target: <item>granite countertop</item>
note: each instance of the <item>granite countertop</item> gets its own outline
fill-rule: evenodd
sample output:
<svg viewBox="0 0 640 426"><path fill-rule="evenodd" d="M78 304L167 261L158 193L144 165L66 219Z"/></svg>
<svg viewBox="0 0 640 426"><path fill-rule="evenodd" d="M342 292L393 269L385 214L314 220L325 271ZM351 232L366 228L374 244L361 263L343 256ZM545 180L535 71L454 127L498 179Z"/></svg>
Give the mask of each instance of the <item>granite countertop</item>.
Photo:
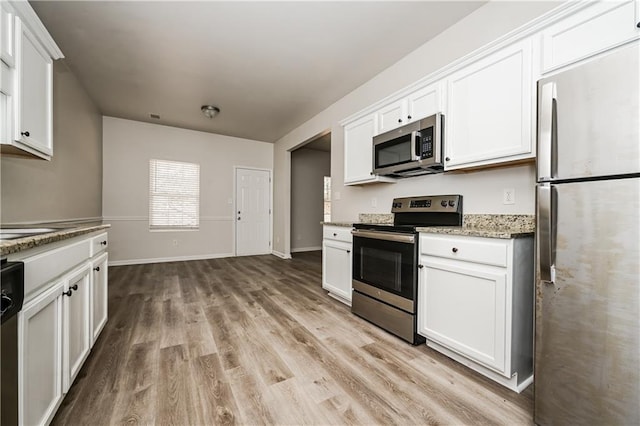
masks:
<svg viewBox="0 0 640 426"><path fill-rule="evenodd" d="M535 215L529 215L481 214L465 214L463 217L463 225L458 227L444 227L440 226L428 227L417 227L418 232L450 235L471 236L505 239L518 238L533 236L535 232ZM359 215L359 219L360 223L384 224L393 223L393 214L372 214L364 213ZM344 227L352 227L354 223L346 222L322 222L323 225L339 226Z"/></svg>
<svg viewBox="0 0 640 426"><path fill-rule="evenodd" d="M458 227L418 227L417 231L427 233L494 238L506 239L519 238L533 236L535 232L535 216L531 215L511 215L489 214L472 214L463 216L463 225Z"/></svg>
<svg viewBox="0 0 640 426"><path fill-rule="evenodd" d="M353 227L353 223L349 222L321 222L322 225L333 226L343 227L347 227L349 228Z"/></svg>
<svg viewBox="0 0 640 426"><path fill-rule="evenodd" d="M100 224L87 224L61 228L54 231L10 240L0 240L0 255L4 256L10 254L40 246L51 243L102 230L107 229L112 225L99 223ZM56 228L56 225L48 226L46 224L37 226L29 225L29 228Z"/></svg>

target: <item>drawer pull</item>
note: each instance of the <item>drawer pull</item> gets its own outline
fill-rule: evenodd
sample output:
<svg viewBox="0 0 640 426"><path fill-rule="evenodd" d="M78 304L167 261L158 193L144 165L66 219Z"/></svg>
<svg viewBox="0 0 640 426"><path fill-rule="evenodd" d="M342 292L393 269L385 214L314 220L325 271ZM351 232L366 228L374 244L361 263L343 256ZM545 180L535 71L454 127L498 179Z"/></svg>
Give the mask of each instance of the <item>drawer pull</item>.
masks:
<svg viewBox="0 0 640 426"><path fill-rule="evenodd" d="M102 241L101 240L100 245L102 245L106 246L107 245L107 241Z"/></svg>
<svg viewBox="0 0 640 426"><path fill-rule="evenodd" d="M351 253L351 250L347 250L347 252L346 250L347 254Z"/></svg>
<svg viewBox="0 0 640 426"><path fill-rule="evenodd" d="M79 290L78 289L78 285L76 284L70 287L70 288L74 290L75 291Z"/></svg>
<svg viewBox="0 0 640 426"><path fill-rule="evenodd" d="M61 293L64 295L71 297L73 292L70 288L68 291Z"/></svg>
<svg viewBox="0 0 640 426"><path fill-rule="evenodd" d="M422 269L424 266L425 265L419 264L417 265L419 269Z"/></svg>
<svg viewBox="0 0 640 426"><path fill-rule="evenodd" d="M453 253L457 253L458 252L458 248L454 247L453 246L452 251Z"/></svg>
<svg viewBox="0 0 640 426"><path fill-rule="evenodd" d="M337 233L333 233L333 236L336 237L337 237Z"/></svg>
<svg viewBox="0 0 640 426"><path fill-rule="evenodd" d="M95 271L98 272L100 271L100 267L99 266L92 269Z"/></svg>

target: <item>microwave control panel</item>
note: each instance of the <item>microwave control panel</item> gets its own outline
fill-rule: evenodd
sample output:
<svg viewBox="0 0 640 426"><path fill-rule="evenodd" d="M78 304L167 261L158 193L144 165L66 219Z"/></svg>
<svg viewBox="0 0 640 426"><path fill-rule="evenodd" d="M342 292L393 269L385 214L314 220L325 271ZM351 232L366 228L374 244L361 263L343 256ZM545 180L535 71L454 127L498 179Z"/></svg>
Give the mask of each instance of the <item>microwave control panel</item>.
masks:
<svg viewBox="0 0 640 426"><path fill-rule="evenodd" d="M434 154L434 145L433 141L434 131L434 127L429 127L421 130L419 134L419 140L420 154L419 152L420 159L424 159L433 158Z"/></svg>

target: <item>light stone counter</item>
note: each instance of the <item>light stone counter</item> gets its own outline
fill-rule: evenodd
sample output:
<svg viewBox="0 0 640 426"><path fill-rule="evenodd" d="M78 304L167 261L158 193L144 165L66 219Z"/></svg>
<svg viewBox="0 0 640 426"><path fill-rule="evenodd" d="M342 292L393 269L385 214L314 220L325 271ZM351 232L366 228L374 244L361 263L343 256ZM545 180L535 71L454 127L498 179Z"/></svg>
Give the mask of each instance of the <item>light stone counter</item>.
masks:
<svg viewBox="0 0 640 426"><path fill-rule="evenodd" d="M349 228L353 227L353 223L347 222L321 222L322 225L333 226L343 227L347 227Z"/></svg>
<svg viewBox="0 0 640 426"><path fill-rule="evenodd" d="M503 239L520 238L534 235L535 231L535 215L529 215L477 214L467 214L463 216L463 225L459 227L444 227L440 226L426 227L418 227L417 231L427 233L498 238ZM360 223L383 224L393 223L393 214L361 213L359 216ZM345 227L352 227L354 223L344 222L322 222L323 225L327 225Z"/></svg>
<svg viewBox="0 0 640 426"><path fill-rule="evenodd" d="M527 237L535 234L535 216L531 215L510 215L488 214L471 214L463 216L463 225L459 227L417 227L418 232L441 234L495 238L506 239Z"/></svg>
<svg viewBox="0 0 640 426"><path fill-rule="evenodd" d="M104 224L88 225L80 225L73 227L62 228L56 231L9 240L0 240L0 255L4 256L10 254L40 246L51 243L98 231L107 229L112 225ZM29 225L30 228L50 227L54 228L56 226L38 225L39 226Z"/></svg>

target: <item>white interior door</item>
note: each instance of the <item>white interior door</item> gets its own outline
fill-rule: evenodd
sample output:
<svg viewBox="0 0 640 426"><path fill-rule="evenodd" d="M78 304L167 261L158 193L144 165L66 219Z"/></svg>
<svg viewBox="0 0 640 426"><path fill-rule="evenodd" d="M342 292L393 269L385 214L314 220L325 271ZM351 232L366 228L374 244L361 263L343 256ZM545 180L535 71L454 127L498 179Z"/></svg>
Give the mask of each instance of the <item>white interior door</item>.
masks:
<svg viewBox="0 0 640 426"><path fill-rule="evenodd" d="M235 213L236 229L236 255L254 255L271 253L270 228L271 207L270 180L270 171L250 169L236 168L236 209Z"/></svg>

